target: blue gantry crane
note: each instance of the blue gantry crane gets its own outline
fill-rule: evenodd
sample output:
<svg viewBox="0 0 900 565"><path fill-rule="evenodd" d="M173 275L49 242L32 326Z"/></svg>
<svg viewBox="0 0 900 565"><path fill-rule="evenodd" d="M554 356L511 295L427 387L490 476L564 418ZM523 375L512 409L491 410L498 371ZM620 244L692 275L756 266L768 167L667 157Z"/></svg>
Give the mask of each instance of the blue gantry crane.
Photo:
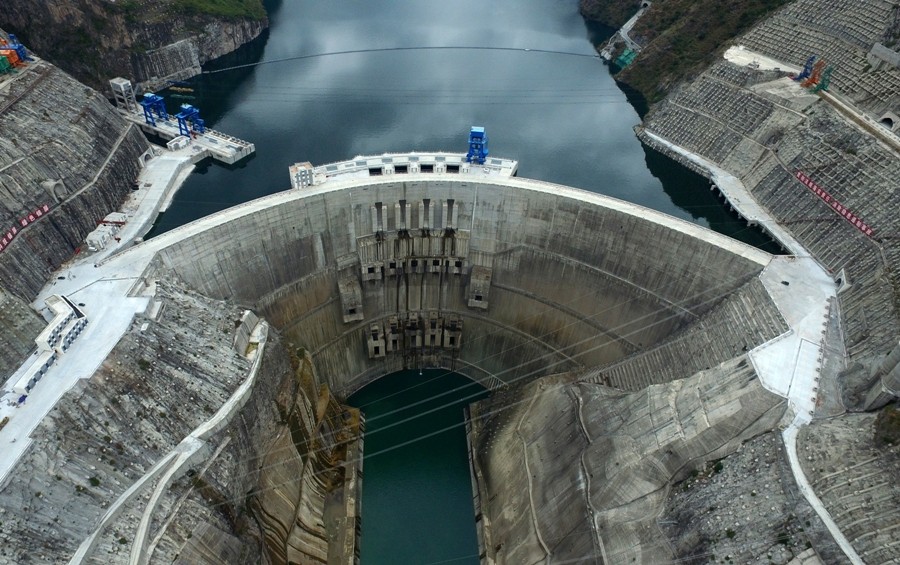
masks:
<svg viewBox="0 0 900 565"><path fill-rule="evenodd" d="M167 121L169 117L165 106L165 102L162 96L157 95L153 93L145 93L139 104L143 107L145 120L148 125L156 126L154 115L162 120Z"/></svg>
<svg viewBox="0 0 900 565"><path fill-rule="evenodd" d="M488 147L488 138L484 127L473 126L470 131L469 140L469 149L465 160L470 163L474 161L478 164L484 164L489 152Z"/></svg>
<svg viewBox="0 0 900 565"><path fill-rule="evenodd" d="M192 133L205 133L205 124L204 120L200 118L199 110L193 106L188 104L182 104L180 108L182 110L176 115L179 125L179 134L190 137Z"/></svg>

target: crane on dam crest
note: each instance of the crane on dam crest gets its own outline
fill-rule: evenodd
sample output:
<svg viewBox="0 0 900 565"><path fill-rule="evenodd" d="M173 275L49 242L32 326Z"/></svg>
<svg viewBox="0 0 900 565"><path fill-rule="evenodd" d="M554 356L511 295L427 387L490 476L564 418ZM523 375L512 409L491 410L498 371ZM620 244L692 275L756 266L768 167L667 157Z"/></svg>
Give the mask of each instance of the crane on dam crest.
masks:
<svg viewBox="0 0 900 565"><path fill-rule="evenodd" d="M470 163L473 161L478 164L484 164L489 152L488 147L488 138L484 127L474 126L470 129L469 140L469 149L465 160Z"/></svg>
<svg viewBox="0 0 900 565"><path fill-rule="evenodd" d="M144 94L143 98L140 102L141 107L143 108L144 116L146 123L152 126L156 126L154 112L159 119L166 121L170 118L165 106L165 101L162 96L157 95L149 92Z"/></svg>
<svg viewBox="0 0 900 565"><path fill-rule="evenodd" d="M176 116L178 122L180 135L192 137L192 133L199 133L201 134L205 132L205 122L200 116L199 109L189 104L181 104L180 111Z"/></svg>
<svg viewBox="0 0 900 565"><path fill-rule="evenodd" d="M147 91L138 102L130 80L117 76L109 81L115 102L120 114L147 134L157 136L173 144L168 148L173 151L192 145L191 160L196 163L208 157L218 160L227 164L233 164L256 152L254 144L209 128L200 116L200 109L189 104L182 104L173 121L166 108L166 101L163 96Z"/></svg>

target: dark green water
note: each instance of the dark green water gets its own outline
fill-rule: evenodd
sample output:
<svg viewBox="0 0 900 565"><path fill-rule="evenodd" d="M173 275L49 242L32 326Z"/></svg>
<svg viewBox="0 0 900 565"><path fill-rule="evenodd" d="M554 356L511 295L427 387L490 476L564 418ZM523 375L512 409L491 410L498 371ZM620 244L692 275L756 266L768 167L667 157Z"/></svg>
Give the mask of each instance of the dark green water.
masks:
<svg viewBox="0 0 900 565"><path fill-rule="evenodd" d="M351 397L349 403L364 410L366 421L362 514L361 561L366 565L478 564L478 554L463 415L463 406L487 394L480 386L461 375L438 370L398 372L379 379Z"/></svg>

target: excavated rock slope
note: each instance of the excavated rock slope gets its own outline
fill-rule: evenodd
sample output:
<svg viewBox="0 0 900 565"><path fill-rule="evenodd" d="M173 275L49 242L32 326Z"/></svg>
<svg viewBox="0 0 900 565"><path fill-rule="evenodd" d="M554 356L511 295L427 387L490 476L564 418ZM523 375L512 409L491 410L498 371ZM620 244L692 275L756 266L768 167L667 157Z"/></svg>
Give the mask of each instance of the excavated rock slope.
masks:
<svg viewBox="0 0 900 565"><path fill-rule="evenodd" d="M0 82L0 195L0 233L17 226L18 234L0 254L0 280L5 290L31 301L56 268L71 257L87 235L105 215L118 209L130 191L141 167L141 157L149 148L149 143L137 128L127 123L103 97L48 63L38 61L17 74L4 76ZM46 205L49 210L23 228L20 221Z"/></svg>
<svg viewBox="0 0 900 565"><path fill-rule="evenodd" d="M101 516L121 494L183 440L197 426L212 416L246 378L251 362L232 347L242 311L233 305L212 300L164 282L158 286L161 309L157 320L138 318L94 376L75 385L32 435L35 441L0 489L0 564L64 563L95 528ZM345 422L358 423L358 415L344 411L319 384L307 358L290 359L277 335L270 331L252 395L228 427L210 437L203 460L165 490L153 516L149 538L151 562L210 563L285 562L324 562L328 551L325 521L333 532L346 525L335 512L325 520L323 499L333 495L342 478L333 470L355 436L344 434ZM152 485L125 505L117 520L99 531L89 562L126 563Z"/></svg>
<svg viewBox="0 0 900 565"><path fill-rule="evenodd" d="M896 535L900 520L900 446L876 441L877 414L866 414L847 414L826 420L816 421L801 431L798 439L800 462L811 484L838 525L867 564L895 563L900 550L900 538Z"/></svg>
<svg viewBox="0 0 900 565"><path fill-rule="evenodd" d="M705 465L707 461L724 457L739 447L743 441L773 429L785 412L784 400L763 389L745 355L691 377L630 393L586 382L565 383L570 377L549 377L482 401L472 408L476 474L479 484L484 547L489 560L499 563L534 563L550 555L553 561L574 562L594 559L608 563L662 563L674 557L655 518L664 508L672 483Z"/></svg>

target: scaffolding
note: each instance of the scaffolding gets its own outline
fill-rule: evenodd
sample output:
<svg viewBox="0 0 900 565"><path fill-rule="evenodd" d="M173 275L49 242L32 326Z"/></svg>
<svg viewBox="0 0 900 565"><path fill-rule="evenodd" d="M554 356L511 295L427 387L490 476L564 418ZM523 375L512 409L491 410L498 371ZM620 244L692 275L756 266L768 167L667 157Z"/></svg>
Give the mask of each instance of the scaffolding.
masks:
<svg viewBox="0 0 900 565"><path fill-rule="evenodd" d="M132 84L129 80L121 77L117 77L109 81L110 85L115 101L117 107L130 112L138 112L138 106Z"/></svg>

